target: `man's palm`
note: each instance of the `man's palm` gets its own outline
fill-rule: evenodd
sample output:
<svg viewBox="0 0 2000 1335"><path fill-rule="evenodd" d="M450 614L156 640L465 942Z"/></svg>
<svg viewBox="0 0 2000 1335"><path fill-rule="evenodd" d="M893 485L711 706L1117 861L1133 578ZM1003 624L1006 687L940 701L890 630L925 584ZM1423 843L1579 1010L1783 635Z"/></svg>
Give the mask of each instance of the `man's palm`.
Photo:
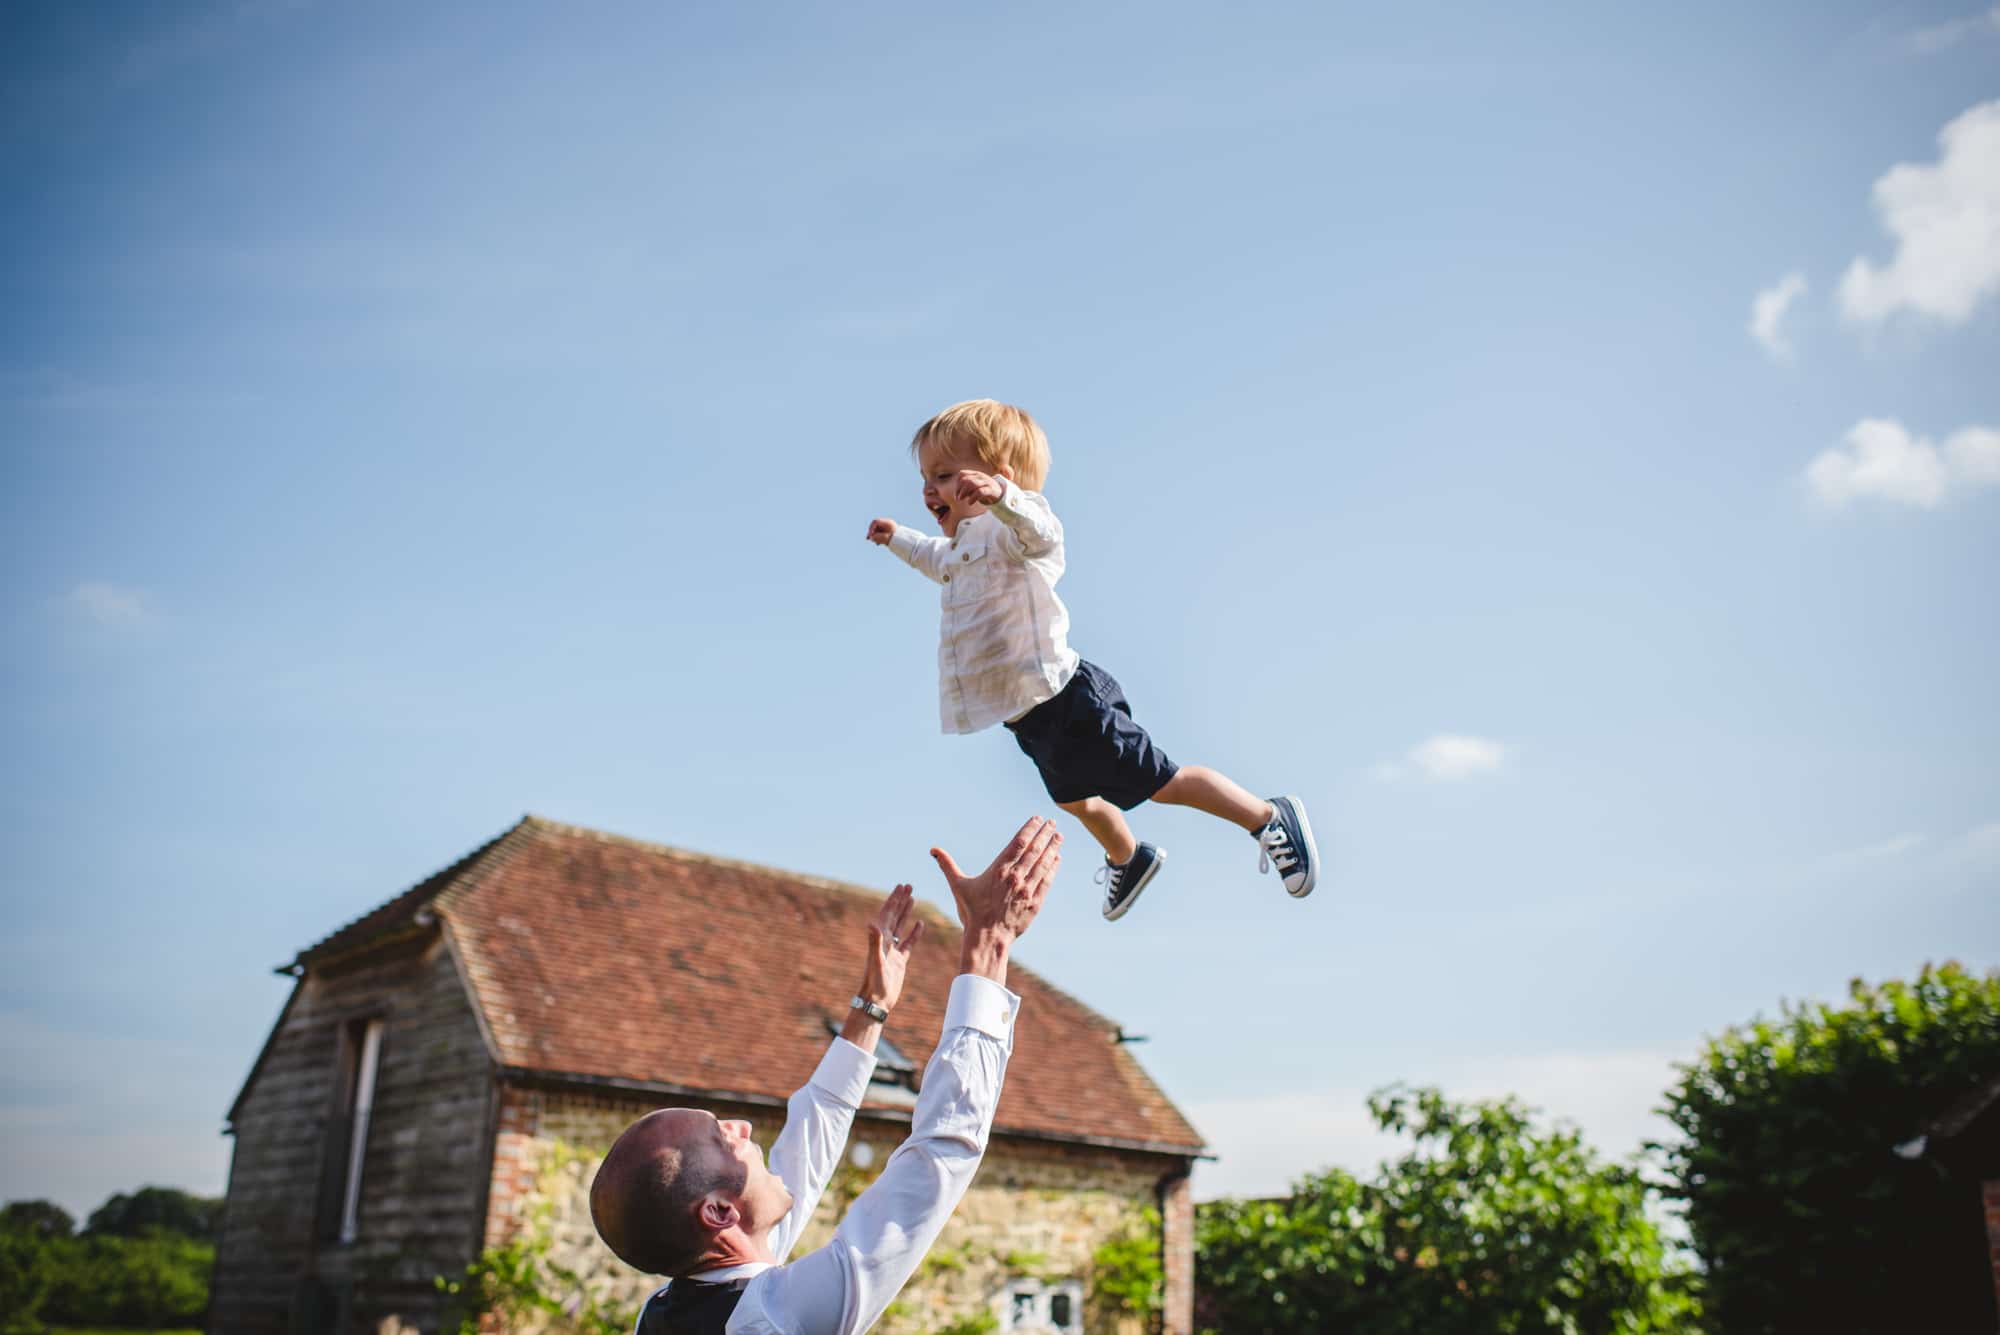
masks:
<svg viewBox="0 0 2000 1335"><path fill-rule="evenodd" d="M1060 861L1061 836L1050 821L1040 817L1030 818L981 874L968 877L947 851L937 848L931 850L952 892L960 920L968 932L996 927L1015 938L1025 932L1040 908Z"/></svg>

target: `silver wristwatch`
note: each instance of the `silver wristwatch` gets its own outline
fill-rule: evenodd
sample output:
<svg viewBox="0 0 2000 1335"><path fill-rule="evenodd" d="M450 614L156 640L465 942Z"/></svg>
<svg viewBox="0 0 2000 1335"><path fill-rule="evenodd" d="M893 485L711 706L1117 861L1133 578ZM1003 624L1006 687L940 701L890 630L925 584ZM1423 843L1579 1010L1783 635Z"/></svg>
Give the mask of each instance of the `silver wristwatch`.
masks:
<svg viewBox="0 0 2000 1335"><path fill-rule="evenodd" d="M859 995L855 995L852 999L850 1005L852 1009L860 1011L870 1019L878 1023L885 1023L889 1015L889 1011L877 1004L866 999Z"/></svg>

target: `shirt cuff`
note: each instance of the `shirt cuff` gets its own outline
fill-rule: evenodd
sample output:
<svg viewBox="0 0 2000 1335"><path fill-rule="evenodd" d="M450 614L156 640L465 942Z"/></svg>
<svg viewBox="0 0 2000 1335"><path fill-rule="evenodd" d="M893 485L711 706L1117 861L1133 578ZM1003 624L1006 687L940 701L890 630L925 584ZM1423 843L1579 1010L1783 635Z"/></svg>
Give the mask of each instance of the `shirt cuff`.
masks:
<svg viewBox="0 0 2000 1335"><path fill-rule="evenodd" d="M856 1108L863 1102L876 1062L875 1056L842 1037L836 1035L809 1082L845 1105Z"/></svg>
<svg viewBox="0 0 2000 1335"><path fill-rule="evenodd" d="M897 523L888 545L891 551L907 561L911 553L920 546L923 536L908 526Z"/></svg>
<svg viewBox="0 0 2000 1335"><path fill-rule="evenodd" d="M1013 1026L1020 1004L1020 996L989 979L973 974L960 974L952 983L942 1030L946 1034L957 1028L972 1028L1002 1041L1011 1050Z"/></svg>
<svg viewBox="0 0 2000 1335"><path fill-rule="evenodd" d="M993 475L1003 488L1003 494L1000 499L988 504L988 512L997 512L995 517L1010 520L1021 518L1019 506L1024 490L1011 480L998 475Z"/></svg>

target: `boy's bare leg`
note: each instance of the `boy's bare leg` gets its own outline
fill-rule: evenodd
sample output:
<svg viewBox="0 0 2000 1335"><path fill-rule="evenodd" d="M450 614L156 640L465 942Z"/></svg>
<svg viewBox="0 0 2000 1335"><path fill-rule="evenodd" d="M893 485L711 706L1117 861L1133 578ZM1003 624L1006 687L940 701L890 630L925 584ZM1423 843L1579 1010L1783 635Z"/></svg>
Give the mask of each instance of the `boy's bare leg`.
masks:
<svg viewBox="0 0 2000 1335"><path fill-rule="evenodd" d="M1058 803L1061 808L1077 818L1104 849L1108 860L1121 865L1131 860L1137 848L1137 843L1121 811L1114 805L1097 796L1074 802Z"/></svg>
<svg viewBox="0 0 2000 1335"><path fill-rule="evenodd" d="M1236 824L1254 835L1259 833L1272 818L1272 805L1264 799L1256 797L1220 773L1202 766L1189 765L1180 767L1173 777L1154 794L1151 801L1190 806Z"/></svg>

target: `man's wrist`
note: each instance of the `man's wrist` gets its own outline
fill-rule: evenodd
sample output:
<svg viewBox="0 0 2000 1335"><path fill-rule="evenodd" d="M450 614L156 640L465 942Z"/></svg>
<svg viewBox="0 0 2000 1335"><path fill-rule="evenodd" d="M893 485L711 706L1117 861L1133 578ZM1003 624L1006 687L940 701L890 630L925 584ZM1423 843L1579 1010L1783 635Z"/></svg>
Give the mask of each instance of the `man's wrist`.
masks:
<svg viewBox="0 0 2000 1335"><path fill-rule="evenodd" d="M1004 985L1009 957L1014 938L1013 934L997 926L968 929L963 936L959 972L974 974Z"/></svg>
<svg viewBox="0 0 2000 1335"><path fill-rule="evenodd" d="M876 1023L885 1023L890 1011L882 1002L871 998L864 994L858 993L851 999L850 1009L865 1016Z"/></svg>

